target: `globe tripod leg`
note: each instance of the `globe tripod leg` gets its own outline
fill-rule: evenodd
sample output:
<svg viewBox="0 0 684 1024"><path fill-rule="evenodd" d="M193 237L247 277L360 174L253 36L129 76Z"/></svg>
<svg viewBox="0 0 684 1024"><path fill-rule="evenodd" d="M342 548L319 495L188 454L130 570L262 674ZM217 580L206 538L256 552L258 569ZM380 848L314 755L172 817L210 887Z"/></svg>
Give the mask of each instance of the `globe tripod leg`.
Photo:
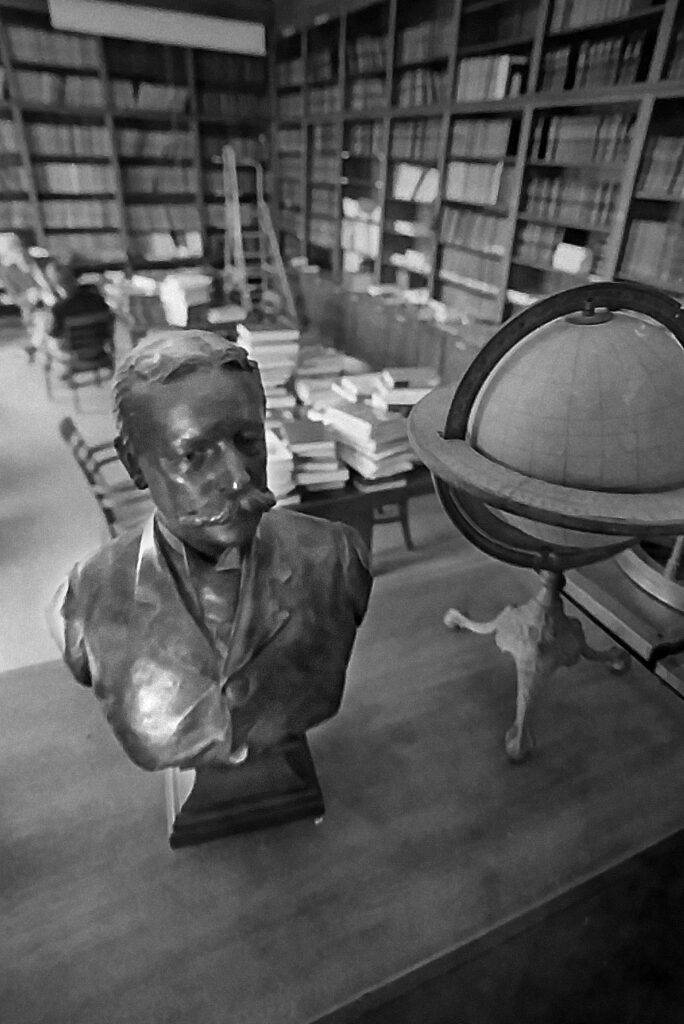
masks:
<svg viewBox="0 0 684 1024"><path fill-rule="evenodd" d="M609 664L611 672L616 675L620 675L624 674L629 670L631 662L630 655L622 649L617 647L612 647L605 650L597 650L591 646L584 640L581 652L582 657L590 661L603 662Z"/></svg>

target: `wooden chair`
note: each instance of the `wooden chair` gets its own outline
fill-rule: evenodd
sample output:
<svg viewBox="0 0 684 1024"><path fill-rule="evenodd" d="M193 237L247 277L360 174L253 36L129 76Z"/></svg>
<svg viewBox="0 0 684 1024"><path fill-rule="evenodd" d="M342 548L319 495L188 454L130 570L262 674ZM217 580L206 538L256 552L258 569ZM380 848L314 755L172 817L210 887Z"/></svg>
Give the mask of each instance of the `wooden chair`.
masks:
<svg viewBox="0 0 684 1024"><path fill-rule="evenodd" d="M47 347L45 355L45 377L48 396L52 397L52 368L61 368L61 377L72 391L75 409L79 409L78 388L89 383L96 383L99 387L103 380L111 378L114 370L114 330L115 318L111 310L102 312L69 316L65 318L63 335L58 344L54 338ZM89 380L80 380L87 376Z"/></svg>
<svg viewBox="0 0 684 1024"><path fill-rule="evenodd" d="M152 513L153 506L147 492L139 490L129 479L112 479L112 474L107 475L106 466L120 465L113 443L92 445L88 443L78 429L71 417L65 417L60 421L59 430L63 439L69 447L104 517L109 535L113 537L140 524Z"/></svg>

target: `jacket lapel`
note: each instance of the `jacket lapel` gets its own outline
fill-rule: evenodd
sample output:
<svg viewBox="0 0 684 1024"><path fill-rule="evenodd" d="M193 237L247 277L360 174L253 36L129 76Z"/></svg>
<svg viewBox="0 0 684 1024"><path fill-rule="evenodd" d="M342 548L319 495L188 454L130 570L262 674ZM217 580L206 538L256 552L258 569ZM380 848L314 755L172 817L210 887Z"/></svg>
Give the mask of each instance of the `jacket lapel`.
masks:
<svg viewBox="0 0 684 1024"><path fill-rule="evenodd" d="M268 512L262 519L255 537L243 571L237 610L231 636L229 652L223 670L223 680L227 680L236 674L263 649L284 626L289 619L291 612L287 606L286 593L282 586L291 576L292 572L283 555L276 532L269 530L267 524Z"/></svg>

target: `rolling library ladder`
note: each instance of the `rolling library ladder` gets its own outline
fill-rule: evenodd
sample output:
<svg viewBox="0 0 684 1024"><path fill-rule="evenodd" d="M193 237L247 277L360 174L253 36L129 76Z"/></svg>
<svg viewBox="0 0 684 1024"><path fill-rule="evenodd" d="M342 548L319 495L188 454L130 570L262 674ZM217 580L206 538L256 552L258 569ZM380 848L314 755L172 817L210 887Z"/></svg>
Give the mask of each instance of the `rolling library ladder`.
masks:
<svg viewBox="0 0 684 1024"><path fill-rule="evenodd" d="M224 262L227 288L239 291L242 305L248 312L248 318L265 319L271 318L286 319L297 325L296 309L267 204L264 195L263 170L261 164L249 159L237 160L233 146L227 145L222 148L225 207Z"/></svg>

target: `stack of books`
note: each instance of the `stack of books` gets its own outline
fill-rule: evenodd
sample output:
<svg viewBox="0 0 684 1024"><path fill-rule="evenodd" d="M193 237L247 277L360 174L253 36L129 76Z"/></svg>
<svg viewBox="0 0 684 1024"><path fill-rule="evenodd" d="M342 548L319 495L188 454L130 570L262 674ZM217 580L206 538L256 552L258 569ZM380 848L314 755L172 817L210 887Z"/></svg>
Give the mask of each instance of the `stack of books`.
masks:
<svg viewBox="0 0 684 1024"><path fill-rule="evenodd" d="M312 410L319 410L336 400L336 392L332 390L334 385L344 373L359 372L368 372L368 366L361 361L348 356L332 348L320 346L310 346L301 350L295 375L294 386L295 393L302 405Z"/></svg>
<svg viewBox="0 0 684 1024"><path fill-rule="evenodd" d="M402 159L433 160L436 164L438 160L439 138L441 125L438 118L400 121L394 123L392 130L391 155L393 159Z"/></svg>
<svg viewBox="0 0 684 1024"><path fill-rule="evenodd" d="M331 386L338 395L350 403L369 400L382 383L382 372L365 372L361 373L343 375Z"/></svg>
<svg viewBox="0 0 684 1024"><path fill-rule="evenodd" d="M431 367L390 367L382 371L380 385L371 398L372 406L384 412L395 412L407 417L414 406L441 382L439 376Z"/></svg>
<svg viewBox="0 0 684 1024"><path fill-rule="evenodd" d="M267 414L276 414L285 410L292 410L296 403L294 395L289 392L286 386L292 377L300 347L299 342L300 335L298 329L285 325L248 326L240 323L237 328L238 341L258 364L266 397Z"/></svg>
<svg viewBox="0 0 684 1024"><path fill-rule="evenodd" d="M510 54L470 57L460 60L458 64L456 87L456 100L502 99L507 96L514 97L523 93L524 80L528 63L528 57Z"/></svg>
<svg viewBox="0 0 684 1024"><path fill-rule="evenodd" d="M405 418L397 413L386 412L361 402L352 403L340 398L338 403L326 407L322 413L323 422L331 428L338 443L338 454L341 460L362 477L369 480L383 479L410 471L413 467L414 459L408 440Z"/></svg>
<svg viewBox="0 0 684 1024"><path fill-rule="evenodd" d="M335 439L322 422L306 419L285 421L280 427L285 441L294 458L294 478L297 486L308 491L336 490L344 488L349 478L349 470L338 458Z"/></svg>
<svg viewBox="0 0 684 1024"><path fill-rule="evenodd" d="M266 428L267 464L267 485L274 495L278 505L290 505L299 503L300 497L296 490L294 478L294 461L292 455L283 439L277 435L273 429Z"/></svg>

